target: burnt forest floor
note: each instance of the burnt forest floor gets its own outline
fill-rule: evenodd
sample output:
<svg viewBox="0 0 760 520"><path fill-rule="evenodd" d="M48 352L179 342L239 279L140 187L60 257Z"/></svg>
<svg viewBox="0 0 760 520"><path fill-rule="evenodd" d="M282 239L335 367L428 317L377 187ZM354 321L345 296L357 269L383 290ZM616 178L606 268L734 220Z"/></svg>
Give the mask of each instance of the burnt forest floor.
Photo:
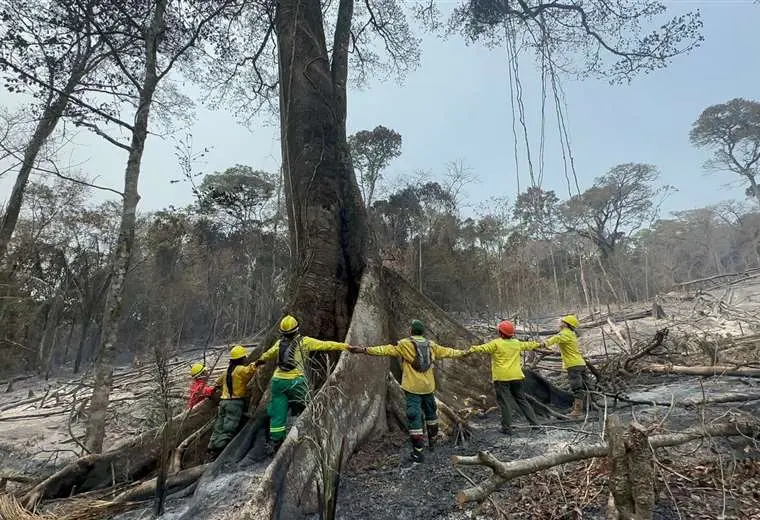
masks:
<svg viewBox="0 0 760 520"><path fill-rule="evenodd" d="M433 452L426 451L424 464L412 464L408 459L410 449L406 435L399 431L389 433L362 446L343 469L338 500L337 518L341 520L453 520L469 518L574 518L605 519L608 499L606 461L598 459L569 464L515 479L478 509L477 505L457 506L455 492L480 482L490 475L490 469L470 466L455 467L451 460L453 455L473 455L480 451L488 451L503 461L517 460L560 450L567 445L599 441L604 413L594 415L584 422L555 422L543 417L546 427L540 432L531 431L519 418L515 424L515 433L510 437L500 433L500 414L496 410L484 415L471 417L473 435L467 446L454 446L451 440L440 441ZM760 519L760 452L748 439L735 438L690 444L657 452L655 519L700 518L733 518ZM759 415L760 400L748 402L686 409L644 406L623 406L614 411L625 422L635 419L658 433L677 431L728 416ZM676 400L736 392L760 391L760 382L749 380L659 376L638 380L638 391L630 390L629 396L637 399Z"/></svg>

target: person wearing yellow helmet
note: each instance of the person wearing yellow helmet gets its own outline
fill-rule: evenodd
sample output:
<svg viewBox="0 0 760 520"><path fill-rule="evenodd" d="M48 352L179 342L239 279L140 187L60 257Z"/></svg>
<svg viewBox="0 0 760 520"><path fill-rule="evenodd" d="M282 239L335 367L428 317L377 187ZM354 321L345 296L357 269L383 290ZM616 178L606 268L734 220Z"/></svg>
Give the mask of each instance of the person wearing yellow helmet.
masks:
<svg viewBox="0 0 760 520"><path fill-rule="evenodd" d="M574 396L574 401L570 416L576 419L582 415L583 403L590 388L590 383L587 373L586 363L581 353L576 332L579 322L575 315L565 315L560 320L560 329L559 333L547 339L541 346L559 346L563 367L567 372L571 391Z"/></svg>
<svg viewBox="0 0 760 520"><path fill-rule="evenodd" d="M286 435L288 410L298 415L305 408L308 398L308 388L304 375L304 363L309 352L320 351L348 350L348 344L339 342L321 340L301 335L299 331L299 324L295 317L287 314L280 322L279 329L281 336L256 362L257 367L271 360L276 360L277 366L270 383L271 398L267 410L270 421L269 434L275 451L280 447Z"/></svg>
<svg viewBox="0 0 760 520"><path fill-rule="evenodd" d="M207 370L203 363L194 363L191 367L190 374L193 379L189 389L188 408L192 408L207 398L211 397L215 391L215 387L207 384L208 371Z"/></svg>
<svg viewBox="0 0 760 520"><path fill-rule="evenodd" d="M238 432L246 405L247 389L248 384L255 374L257 368L254 363L247 363L248 352L246 348L241 345L236 345L231 348L229 364L224 374L217 379L217 386L221 388L221 399L208 448L214 455L222 451Z"/></svg>

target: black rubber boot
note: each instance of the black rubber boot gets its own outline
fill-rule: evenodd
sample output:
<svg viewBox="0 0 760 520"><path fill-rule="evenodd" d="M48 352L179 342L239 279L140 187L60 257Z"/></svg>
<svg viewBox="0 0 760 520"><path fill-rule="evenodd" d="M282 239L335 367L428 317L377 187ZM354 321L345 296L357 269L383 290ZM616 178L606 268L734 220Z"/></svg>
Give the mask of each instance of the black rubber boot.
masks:
<svg viewBox="0 0 760 520"><path fill-rule="evenodd" d="M437 424L435 425L427 425L428 443L428 447L431 452L434 451L437 439L438 431L439 433L439 428Z"/></svg>
<svg viewBox="0 0 760 520"><path fill-rule="evenodd" d="M424 461L424 437L411 437L412 451L410 456L410 460L415 463L420 463Z"/></svg>

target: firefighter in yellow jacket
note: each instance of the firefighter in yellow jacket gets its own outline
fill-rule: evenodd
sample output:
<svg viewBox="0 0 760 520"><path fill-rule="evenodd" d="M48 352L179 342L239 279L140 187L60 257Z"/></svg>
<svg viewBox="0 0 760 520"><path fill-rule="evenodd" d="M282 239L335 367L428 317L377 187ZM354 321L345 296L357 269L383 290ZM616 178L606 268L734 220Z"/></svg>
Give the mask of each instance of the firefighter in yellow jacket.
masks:
<svg viewBox="0 0 760 520"><path fill-rule="evenodd" d="M438 432L437 406L435 400L435 384L433 363L438 359L463 357L467 351L440 346L424 337L424 325L418 320L414 320L411 325L411 337L400 340L397 344L371 347L350 347L351 352L380 356L399 357L402 361L402 375L401 388L405 391L408 426L412 449L411 458L413 462L422 462L425 440L422 419L423 414L427 426L429 447L433 448L435 438Z"/></svg>
<svg viewBox="0 0 760 520"><path fill-rule="evenodd" d="M581 353L577 336L575 331L579 323L577 317L573 315L567 315L560 319L560 332L543 342L545 346L559 346L563 368L567 371L571 391L574 396L574 401L570 416L576 418L582 416L583 404L584 400L590 387L590 383L587 373L586 363Z"/></svg>
<svg viewBox="0 0 760 520"><path fill-rule="evenodd" d="M279 328L282 337L276 343L261 356L255 365L260 365L272 359L277 359L277 367L272 377L270 385L271 399L267 410L270 420L270 438L276 451L280 446L286 435L287 418L289 409L298 414L304 409L308 400L308 388L304 375L304 363L309 352L316 351L348 350L348 344L330 341L324 341L300 335L298 322L293 316L287 315L281 320Z"/></svg>
<svg viewBox="0 0 760 520"><path fill-rule="evenodd" d="M498 328L499 337L484 344L471 347L467 353L487 353L491 355L491 361L492 379L496 396L501 412L501 431L508 435L512 435L511 420L512 412L507 394L511 395L531 426L536 426L538 423L533 409L525 396L523 385L525 377L521 367L521 351L537 349L541 345L539 342L521 341L514 338L515 328L512 322L506 320L499 323Z"/></svg>
<svg viewBox="0 0 760 520"><path fill-rule="evenodd" d="M222 451L237 433L247 404L247 386L257 370L253 363L247 364L248 351L242 345L234 345L230 352L230 360L226 372L217 379L216 386L222 388L221 399L208 448L214 455Z"/></svg>

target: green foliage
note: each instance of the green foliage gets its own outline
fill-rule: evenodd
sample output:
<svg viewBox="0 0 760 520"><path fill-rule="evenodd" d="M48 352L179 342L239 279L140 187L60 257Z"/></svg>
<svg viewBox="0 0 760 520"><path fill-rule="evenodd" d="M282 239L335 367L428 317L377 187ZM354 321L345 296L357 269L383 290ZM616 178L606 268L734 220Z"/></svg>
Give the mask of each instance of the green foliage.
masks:
<svg viewBox="0 0 760 520"><path fill-rule="evenodd" d="M200 213L207 215L213 215L222 212L237 225L256 224L262 224L270 219L271 215L267 214L267 210L272 210L269 203L275 191L275 181L274 176L266 172L255 170L249 166L237 165L219 173L206 175L199 187L195 188L194 192L198 199Z"/></svg>
<svg viewBox="0 0 760 520"><path fill-rule="evenodd" d="M365 205L369 207L372 203L377 183L382 177L382 173L393 159L399 157L401 153L402 138L400 134L379 124L372 131L362 130L348 137L348 141L355 170L359 173L359 180Z"/></svg>
<svg viewBox="0 0 760 520"><path fill-rule="evenodd" d="M749 185L746 191L747 196L756 198L760 203L760 189L756 180L760 174L760 103L736 97L726 103L711 106L704 110L692 127L689 140L696 146L713 150L713 158L705 165L711 169L730 171L742 177Z"/></svg>
<svg viewBox="0 0 760 520"><path fill-rule="evenodd" d="M661 19L667 10L664 3L654 0L593 0L581 2L544 2L533 3L520 0L510 2L503 0L466 0L456 8L448 22L448 32L460 32L468 40L494 46L503 44L505 37L517 39L516 47L529 47L538 55L548 57L565 71L574 72L580 76L593 75L616 81L628 80L638 73L646 73L667 66L673 58L696 48L703 39L701 35L702 24L699 12L688 12L666 20L658 27L652 23L654 19Z"/></svg>
<svg viewBox="0 0 760 520"><path fill-rule="evenodd" d="M672 188L668 186L655 186L654 182L658 180L659 174L654 166L645 164L629 163L613 167L608 173L595 179L592 187L562 204L561 213L567 229L591 241L595 244L603 258L611 256L620 242L627 236L654 220L659 210L661 200Z"/></svg>

